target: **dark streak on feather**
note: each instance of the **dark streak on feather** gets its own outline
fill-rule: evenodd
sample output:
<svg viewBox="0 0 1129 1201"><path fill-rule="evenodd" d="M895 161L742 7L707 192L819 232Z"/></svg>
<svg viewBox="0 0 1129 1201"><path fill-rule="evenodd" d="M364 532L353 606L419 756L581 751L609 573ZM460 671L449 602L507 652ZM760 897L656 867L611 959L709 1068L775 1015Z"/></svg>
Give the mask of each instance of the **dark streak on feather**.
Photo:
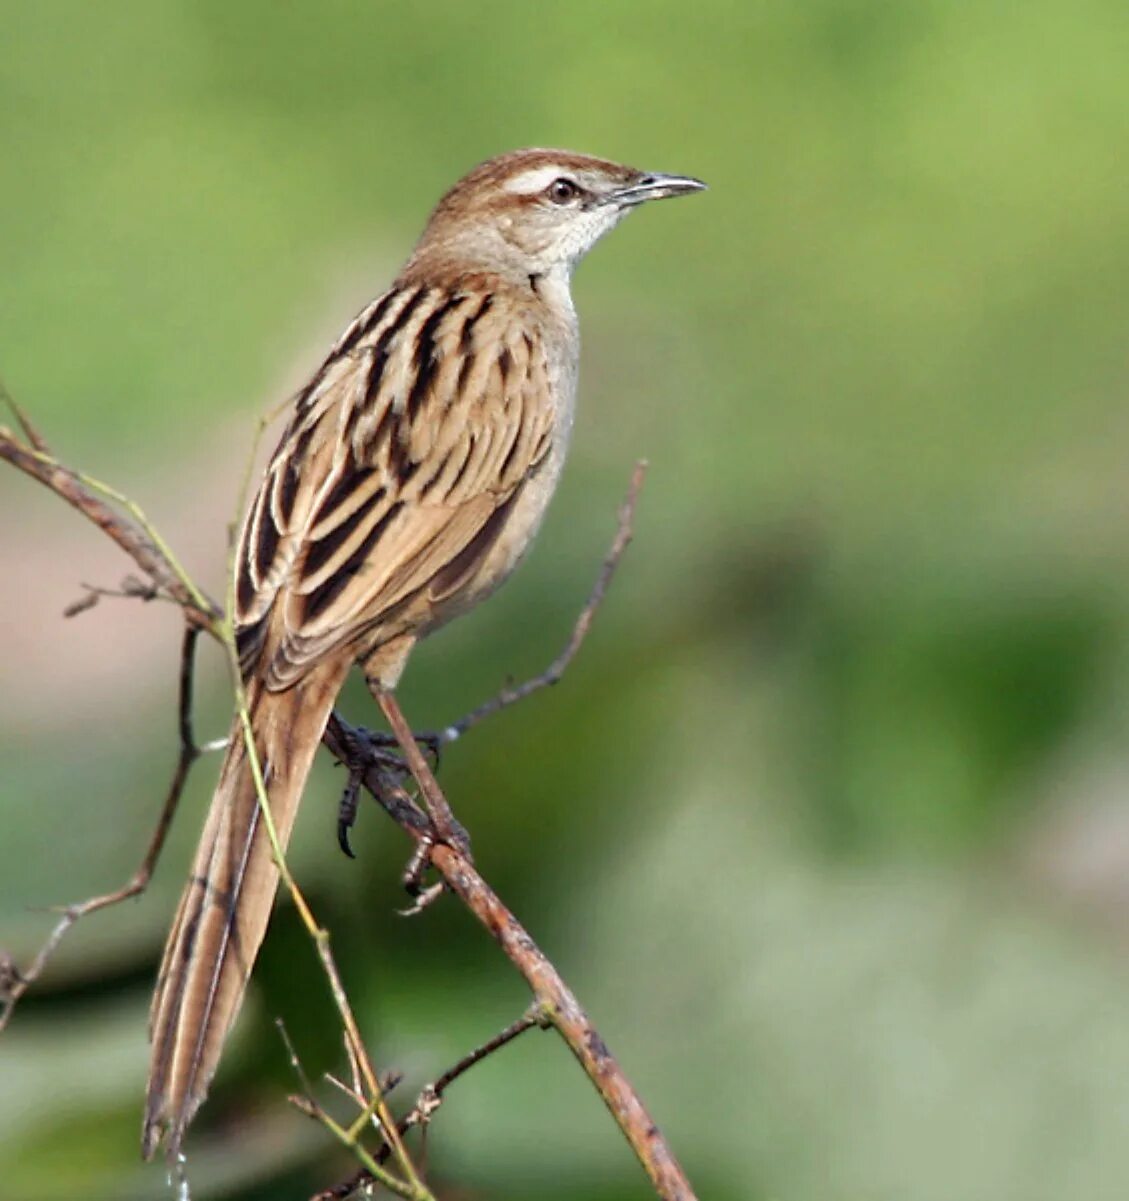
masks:
<svg viewBox="0 0 1129 1201"><path fill-rule="evenodd" d="M332 528L324 537L308 545L303 566L303 574L308 577L319 572L365 520L375 507L384 500L384 489L377 489L372 496L345 519Z"/></svg>
<svg viewBox="0 0 1129 1201"><path fill-rule="evenodd" d="M389 325L381 334L374 345L364 398L369 406L378 399L393 339L402 328L428 292L428 288L418 288ZM382 412L369 440L364 457L374 457L382 439L390 436L392 427L396 420L391 397L386 397ZM356 422L367 410L361 406L355 406L349 422L347 437L351 440Z"/></svg>
<svg viewBox="0 0 1129 1201"><path fill-rule="evenodd" d="M243 610L249 609L253 602L255 595L255 588L250 572L250 564L246 557L242 557L239 566L236 589L239 608Z"/></svg>
<svg viewBox="0 0 1129 1201"><path fill-rule="evenodd" d="M278 498L278 505L279 517L282 522L289 523L292 514L299 481L299 473L295 464L292 459L287 459L278 477L276 485L276 494Z"/></svg>
<svg viewBox="0 0 1129 1201"><path fill-rule="evenodd" d="M428 586L428 591L433 598L442 598L458 590L472 575L484 559L502 531L521 489L519 486L490 516L464 548L433 576Z"/></svg>
<svg viewBox="0 0 1129 1201"><path fill-rule="evenodd" d="M430 289L421 287L414 290L407 301L386 328L382 331L373 348L373 360L369 370L366 391L366 399L373 400L378 393L389 354L392 341L403 329Z"/></svg>
<svg viewBox="0 0 1129 1201"><path fill-rule="evenodd" d="M288 464L292 465L295 472L299 472L308 453L310 444L312 440L316 426L316 422L306 426L295 440L292 452L287 456ZM283 450L281 445L276 455Z"/></svg>
<svg viewBox="0 0 1129 1201"><path fill-rule="evenodd" d="M318 588L306 598L305 617L307 621L317 617L337 598L352 578L363 566L376 543L403 506L401 502L396 502L373 527L360 545L347 560Z"/></svg>
<svg viewBox="0 0 1129 1201"><path fill-rule="evenodd" d="M497 362L501 377L501 382L504 389L513 364L513 355L507 347L503 347L497 358Z"/></svg>
<svg viewBox="0 0 1129 1201"><path fill-rule="evenodd" d="M402 437L392 436L389 445L389 466L401 487L405 486L418 469L419 463L411 457L408 445Z"/></svg>
<svg viewBox="0 0 1129 1201"><path fill-rule="evenodd" d="M490 309L494 302L494 295L488 292L474 313L468 316L463 325L460 337L458 350L461 356L471 356L473 352L473 332L476 324Z"/></svg>
<svg viewBox="0 0 1129 1201"><path fill-rule="evenodd" d="M343 334L330 358L351 351L362 337L372 331L384 317L398 294L394 291L389 291L379 301L369 314L362 313Z"/></svg>
<svg viewBox="0 0 1129 1201"><path fill-rule="evenodd" d="M267 497L263 497L258 504L257 521L257 540L255 550L255 565L260 582L266 579L272 566L279 542L279 533L266 502Z"/></svg>
<svg viewBox="0 0 1129 1201"><path fill-rule="evenodd" d="M416 336L413 367L414 377L406 402L406 413L409 421L414 420L420 409L433 379L437 363L435 336L444 318L463 301L462 293L455 293L433 311L422 324Z"/></svg>
<svg viewBox="0 0 1129 1201"><path fill-rule="evenodd" d="M238 627L235 634L236 645L240 667L244 680L250 675L262 646L268 615L265 615L252 624Z"/></svg>
<svg viewBox="0 0 1129 1201"><path fill-rule="evenodd" d="M374 467L356 467L352 458L346 462L339 480L321 502L311 522L311 527L318 526L345 502L351 496L366 485L371 478L379 472ZM383 496L383 489L377 489L373 499L378 499Z"/></svg>

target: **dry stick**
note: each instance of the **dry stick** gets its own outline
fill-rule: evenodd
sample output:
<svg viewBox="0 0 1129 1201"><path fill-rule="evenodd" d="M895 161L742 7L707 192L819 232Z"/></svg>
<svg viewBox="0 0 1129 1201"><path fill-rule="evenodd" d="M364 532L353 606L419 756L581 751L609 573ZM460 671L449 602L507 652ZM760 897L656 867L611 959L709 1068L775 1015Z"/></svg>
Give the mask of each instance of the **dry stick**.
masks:
<svg viewBox="0 0 1129 1201"><path fill-rule="evenodd" d="M215 625L223 619L223 610L212 601L193 595L174 570L163 552L136 522L124 517L109 504L96 497L75 472L40 451L23 446L6 428L0 426L0 457L46 486L94 523L139 565L162 590L181 607L189 623L216 633ZM28 433L38 445L43 442L39 435Z"/></svg>
<svg viewBox="0 0 1129 1201"><path fill-rule="evenodd" d="M531 986L545 1019L557 1029L594 1083L651 1178L662 1201L693 1201L694 1195L677 1161L641 1102L574 997L547 958L465 858L454 849L441 843L432 849L433 866L494 937ZM159 546L134 522L97 498L76 473L51 459L42 448L47 443L20 417L33 450L19 443L8 430L0 426L0 457L47 486L97 525L184 609L185 620L221 639L222 609L187 588ZM422 764L421 788L443 796L413 738L401 745L417 779ZM387 789L387 773L365 773L365 786L378 797ZM338 757L348 760L349 748L334 739L332 722L324 741ZM401 824L417 840L429 834L407 819ZM638 465L631 484L637 491Z"/></svg>
<svg viewBox="0 0 1129 1201"><path fill-rule="evenodd" d="M593 588L575 623L565 647L545 671L519 685L505 687L495 696L440 732L437 737L444 743L451 743L485 719L543 689L559 682L586 637L622 557L633 537L633 519L638 496L643 483L648 465L646 460L639 460L635 465L627 493L619 509L617 531L611 547L605 557Z"/></svg>
<svg viewBox="0 0 1129 1201"><path fill-rule="evenodd" d="M104 598L130 598L148 601L159 599L161 595L159 588L151 583L146 583L133 576L126 576L119 588L113 589L82 583L83 595L63 609L63 616L67 618L78 616L92 609Z"/></svg>
<svg viewBox="0 0 1129 1201"><path fill-rule="evenodd" d="M583 1068L626 1137L663 1201L694 1201L694 1192L676 1157L590 1019L551 962L467 860L452 848L441 843L432 850L432 862L448 885L487 928L525 978L538 1002L543 1019L557 1030Z"/></svg>
<svg viewBox="0 0 1129 1201"><path fill-rule="evenodd" d="M147 887L165 841L191 766L201 752L194 740L191 718L194 655L199 633L198 626L185 625L179 677L178 722L180 742L180 753L161 813L141 863L130 880L116 891L62 908L62 916L28 968L16 971L0 1003L0 1032L6 1027L19 1000L41 973L67 932L80 920L89 914L114 905L143 892Z"/></svg>
<svg viewBox="0 0 1129 1201"><path fill-rule="evenodd" d="M0 379L0 398L12 412L29 443L33 449L43 455L50 455L50 448L41 434L34 426L22 408L15 400L4 383Z"/></svg>
<svg viewBox="0 0 1129 1201"><path fill-rule="evenodd" d="M695 1201L693 1190L676 1157L572 991L518 920L504 905L462 852L440 841L430 848L430 861L447 885L485 926L526 981L534 995L534 1009L540 1021L556 1029L580 1063L632 1147L663 1201ZM428 764L411 736L401 747L425 798L441 792ZM387 771L377 767L366 770L362 765L350 763L366 788L380 801L389 788ZM417 841L432 837L427 821L409 817L399 823ZM363 1173L348 1183L352 1191L368 1179ZM348 746L340 746L341 753L348 756Z"/></svg>
<svg viewBox="0 0 1129 1201"><path fill-rule="evenodd" d="M449 804L428 766L412 730L405 718L392 692L381 692L378 696L378 702L400 746L408 766L418 784L438 839L448 843L458 843L465 848L467 842L465 835L459 836L459 828Z"/></svg>

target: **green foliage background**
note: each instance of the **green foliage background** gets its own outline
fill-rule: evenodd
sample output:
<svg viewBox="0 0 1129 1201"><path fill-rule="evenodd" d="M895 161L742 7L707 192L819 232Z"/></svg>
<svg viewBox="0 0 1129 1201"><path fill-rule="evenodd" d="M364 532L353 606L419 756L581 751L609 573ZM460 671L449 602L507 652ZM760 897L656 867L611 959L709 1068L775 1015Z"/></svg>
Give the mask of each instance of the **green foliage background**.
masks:
<svg viewBox="0 0 1129 1201"><path fill-rule="evenodd" d="M563 145L708 179L709 194L637 215L586 262L575 285L585 338L581 413L570 471L535 555L496 602L437 637L412 662L403 702L419 726L438 725L554 655L591 582L634 458L651 459L635 544L582 657L563 683L450 750L442 775L486 873L573 982L688 1167L703 1199L1122 1199L1129 1180L1129 983L1124 962L1129 843L1125 702L1129 275L1129 8L1113 0L732 2L427 3L0 2L0 373L63 456L138 498L207 587L221 590L225 536L257 415L298 383L338 327L390 279L438 193L478 159L524 144ZM113 585L128 566L45 491L0 472L0 942L24 961L50 924L41 907L114 886L133 869L174 760L175 614L122 601L63 622L81 580ZM154 887L143 900L80 926L0 1043L0 1196L22 1199L167 1197L161 1168L137 1163L147 992L212 776L201 767ZM308 795L293 860L334 940L375 1055L407 1072L404 1097L523 1008L521 981L453 902L408 923L394 916L405 843L381 816L363 810L354 864L333 846L338 774L323 764ZM189 1147L197 1198L299 1198L342 1177L349 1162L283 1100L294 1086L270 1019L282 1014L312 1075L343 1066L323 981L291 911L275 920L248 1011ZM631 1201L651 1195L592 1091L555 1040L532 1035L454 1089L428 1141L430 1171L443 1197ZM227 704L217 655L201 680L201 735L221 733Z"/></svg>

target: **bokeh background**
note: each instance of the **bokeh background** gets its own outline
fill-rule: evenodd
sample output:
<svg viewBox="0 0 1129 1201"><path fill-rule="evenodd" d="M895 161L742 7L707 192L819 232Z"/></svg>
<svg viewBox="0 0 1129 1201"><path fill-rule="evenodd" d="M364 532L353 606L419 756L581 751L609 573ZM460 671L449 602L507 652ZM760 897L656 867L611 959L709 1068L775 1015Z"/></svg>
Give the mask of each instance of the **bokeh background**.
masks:
<svg viewBox="0 0 1129 1201"><path fill-rule="evenodd" d="M590 585L635 458L651 460L634 544L582 656L560 686L484 726L446 756L442 776L485 870L576 987L706 1197L722 1201L1124 1198L1129 1190L1129 697L1129 352L1129 8L1115 0L606 3L330 3L8 1L0 9L0 373L64 458L137 498L205 586L221 591L225 540L258 415L297 386L340 327L391 278L440 191L479 159L524 144L562 145L709 180L710 193L636 215L585 262L574 287L585 336L581 411L570 469L534 556L495 602L436 637L414 659L402 700L418 726L437 726L553 657ZM57 500L13 472L0 472L0 943L25 962L51 924L40 908L118 885L139 858L173 763L177 614L121 600L64 621L82 581L114 586L131 566ZM216 766L200 766L150 894L78 927L0 1041L0 1195L23 1200L167 1197L162 1168L137 1161L148 989ZM403 1097L524 1008L521 980L454 901L409 922L396 917L405 839L376 811L363 810L354 864L334 846L339 772L322 763L305 803L292 860L335 944L374 1055L407 1073ZM311 1075L343 1067L323 979L291 910L274 922L244 1018L189 1145L196 1198L300 1198L347 1175L349 1159L283 1099L295 1086L271 1019L283 1016ZM427 1144L430 1174L443 1198L643 1200L650 1190L586 1081L553 1037L530 1035L454 1088ZM228 705L218 653L206 652L199 681L200 736L223 733ZM359 689L343 701L357 720L372 712Z"/></svg>

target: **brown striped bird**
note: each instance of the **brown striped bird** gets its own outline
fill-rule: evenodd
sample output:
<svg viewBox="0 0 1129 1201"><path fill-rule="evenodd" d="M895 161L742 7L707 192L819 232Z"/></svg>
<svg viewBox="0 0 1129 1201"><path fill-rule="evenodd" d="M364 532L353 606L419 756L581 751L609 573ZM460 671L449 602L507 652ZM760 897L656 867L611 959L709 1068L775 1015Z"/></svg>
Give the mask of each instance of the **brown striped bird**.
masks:
<svg viewBox="0 0 1129 1201"><path fill-rule="evenodd" d="M573 425L579 349L578 324L569 289L573 268L599 238L642 202L692 193L705 186L696 179L640 171L614 162L565 151L528 148L487 161L469 173L442 197L398 279L350 323L295 401L292 414L242 526L235 562L234 623L250 722L273 822L285 847L315 752L350 666L358 663L378 702L391 696L416 641L493 593L528 550L559 479ZM142 1145L147 1158L164 1138L171 1158L179 1154L186 1128L206 1095L267 926L279 880L237 718L193 866L168 938L151 1009L151 1058Z"/></svg>

